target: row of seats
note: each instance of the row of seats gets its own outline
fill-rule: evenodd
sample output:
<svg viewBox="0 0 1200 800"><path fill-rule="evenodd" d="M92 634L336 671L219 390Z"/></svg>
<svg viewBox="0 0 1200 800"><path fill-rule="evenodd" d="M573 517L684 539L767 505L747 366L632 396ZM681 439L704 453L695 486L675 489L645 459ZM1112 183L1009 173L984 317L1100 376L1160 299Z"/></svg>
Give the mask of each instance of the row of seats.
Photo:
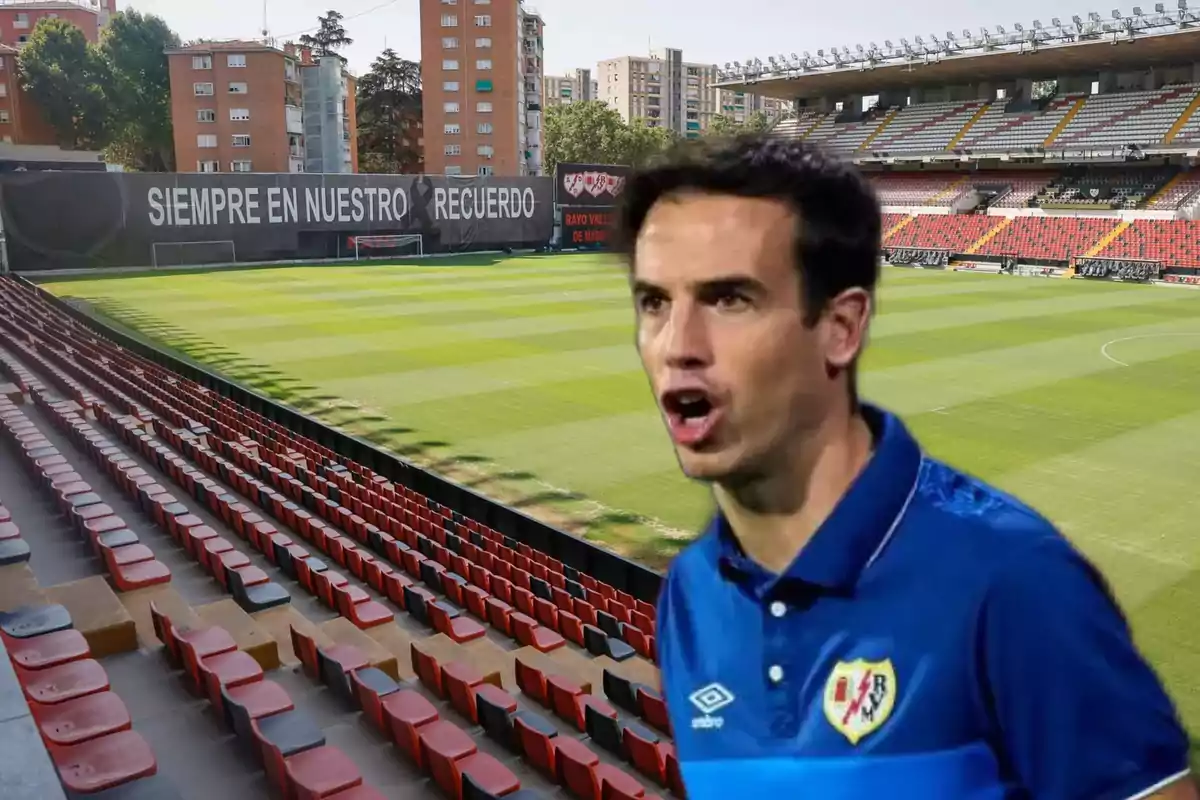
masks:
<svg viewBox="0 0 1200 800"><path fill-rule="evenodd" d="M376 731L386 737L413 765L427 773L446 794L456 800L499 797L520 798L540 797L538 793L522 789L518 778L492 755L480 752L468 733L452 722L441 718L434 706L418 692L401 686L386 673L370 665L365 654L350 644L323 648L311 637L292 627L291 632L293 649L307 676L324 684L345 703L360 710ZM465 679L458 679L459 696L469 697L474 709L477 693L486 700L504 692L480 679L469 685ZM453 671L447 667L448 682Z"/></svg>
<svg viewBox="0 0 1200 800"><path fill-rule="evenodd" d="M28 543L21 536L20 529L13 520L11 512L4 506L2 497L0 499L0 566L21 563L29 560L30 550Z"/></svg>
<svg viewBox="0 0 1200 800"><path fill-rule="evenodd" d="M510 540L504 545L505 537L481 526L472 526L478 530L473 530L452 520L443 522L452 525L458 532L466 534L467 541L450 532L442 525L435 525L418 515L413 520L419 527L423 522L431 536L425 536L409 526L406 532L402 523L401 533L410 537L407 544L398 540L354 515L349 515L353 522L349 525L353 538L366 537L367 542L383 548L384 553L393 552L393 564L396 554L400 554L401 563L410 561L408 577L420 579L453 599L453 594L458 587L466 590L458 603L476 607L476 615L481 619L500 618L500 624L512 626L514 621L520 623L520 611L510 612L507 618L502 614L497 614L497 608L503 609L501 600L492 597L490 609L479 610L478 604L469 598L480 598L483 593L474 590L453 579L455 574L443 569L439 571L433 565L445 567L447 562L459 570L472 573L477 582L490 581L487 569L468 565L463 556L453 552L448 548L457 546L471 557L481 561L491 557L493 567L499 572L505 569L498 564L508 564L509 576L520 583L528 582L528 587L520 586L511 587L513 604L532 612L524 616L535 618L540 615L543 620L553 620L556 615L562 620L570 620L573 611L588 607L582 605L589 596L597 604L603 604L608 609L620 613L627 603L633 606L628 623L617 619L606 610L600 612L594 622L630 638L634 636L628 629L641 630L631 625L635 621L640 625L653 631L653 619L644 613L653 609L635 600L597 582L591 580L585 575L574 573L577 580L565 576L570 573L570 568L560 564L552 564L551 560ZM416 593L412 591L397 594L396 590L386 591L390 584L393 588L402 582L396 578L387 579L387 571L391 569L384 560L373 561L366 551L358 550L352 545L348 550L343 544L336 554L331 556L335 561L340 554L352 571L361 570L359 577L372 583L377 590L383 589L385 595L401 604L406 598L412 600ZM593 651L602 653L610 657L624 657L617 647L620 642L598 627L564 625L561 630L582 646L590 645ZM606 687L612 692L620 691L617 687L624 686L629 697L640 697L641 702L631 700L627 703L634 708L634 713L646 713L665 725L665 710L661 704L661 699L647 687L637 692L615 675L606 675L605 680ZM119 422L131 431L140 427L136 418L116 418L99 407L99 418L106 424ZM433 599L431 595L420 599L425 603L413 602L410 611L416 614L429 615L431 606L437 606L436 602L431 604L426 601ZM281 506L273 509L275 514L286 513L282 506L288 499L280 493L279 497L272 497L269 506ZM544 579L528 574L547 564L555 571L547 571ZM505 587L506 577L494 573L497 587ZM533 606L526 605L534 591L550 597L535 597ZM293 522L284 521L288 525L303 535L303 527ZM303 582L305 560L296 563ZM292 513L299 512L303 520L305 510L296 505ZM569 599L572 611L567 611L563 608ZM326 533L327 542L338 541L338 535L331 539ZM508 544L517 545L523 552L507 547ZM403 548L413 551L412 555L405 556ZM206 432L196 439L209 439ZM345 470L339 470L333 474L344 475ZM231 524L237 529L236 516ZM322 525L328 532L333 526ZM455 613L458 609L450 608L448 613ZM223 479L229 480L228 469ZM142 451L149 459L153 456ZM246 492L247 496L252 496L254 492ZM189 430L182 433L194 435ZM460 556L452 561L451 556ZM318 519L309 513L311 519ZM633 617L638 613L642 618ZM352 537L346 537L348 543Z"/></svg>
<svg viewBox="0 0 1200 800"><path fill-rule="evenodd" d="M885 240L887 248L922 248L945 249L955 253L963 253L989 230L999 224L1000 218L983 215L963 214L950 214L946 215L927 214L915 216L913 221L901 228Z"/></svg>
<svg viewBox="0 0 1200 800"><path fill-rule="evenodd" d="M1170 267L1200 268L1200 220L1137 220L1094 255L1101 258L1128 259L1156 261Z"/></svg>
<svg viewBox="0 0 1200 800"><path fill-rule="evenodd" d="M1138 169L1098 169L1069 173L1049 184L1040 192L1031 204L1047 207L1068 207L1084 209L1134 209L1140 207L1153 196L1177 174L1177 170L1169 167Z"/></svg>
<svg viewBox="0 0 1200 800"><path fill-rule="evenodd" d="M312 718L296 708L285 688L266 678L256 659L238 649L231 634L218 626L190 629L177 628L169 617L152 604L151 610L154 627L170 666L182 672L184 681L194 693L207 698L217 716L261 765L273 790L284 799L306 800L326 797L330 800L383 800L384 795L365 783L355 763L339 748L326 744L324 733Z"/></svg>
<svg viewBox="0 0 1200 800"><path fill-rule="evenodd" d="M25 606L0 615L0 638L11 661L23 695L64 789L72 800L84 796L98 800L149 798L168 800L178 795L158 774L155 753L141 734L133 730L130 714L122 698L112 691L106 670L92 655L87 640L73 625L69 611L61 605Z"/></svg>
<svg viewBox="0 0 1200 800"><path fill-rule="evenodd" d="M138 538L125 521L118 517L97 491L76 472L67 459L20 409L13 406L0 417L5 438L17 447L25 466L34 475L76 532L87 540L93 550L102 560L114 586L119 591L129 591L171 581L171 573ZM109 442L78 415L75 403L49 400L44 392L34 393L35 401L44 407L60 425L67 426L73 437L84 438L91 453L96 454L110 446ZM122 464L119 473L122 488L129 494L135 494L145 473L134 465Z"/></svg>
<svg viewBox="0 0 1200 800"><path fill-rule="evenodd" d="M1149 90L1085 95L1079 93L1053 98L1039 109L1009 112L1007 100L944 101L906 105L885 125L885 109L875 109L862 120L838 123L839 112L809 112L777 124L772 133L783 138L800 138L819 143L837 153L855 153L874 134L868 149L876 151L920 153L940 153L952 146L976 151L1007 152L1044 146L1063 148L1098 147L1122 147L1128 144L1161 145L1173 127L1188 110L1200 89L1200 85L1188 84ZM1200 138L1200 124L1194 116L1187 120L1172 142L1191 142ZM1065 120L1067 125L1051 140L1053 133ZM1078 104L1078 110L1070 119L1066 117Z"/></svg>
<svg viewBox="0 0 1200 800"><path fill-rule="evenodd" d="M290 472L309 471L306 464L333 463L328 452L314 443L298 440L285 430L242 409L227 412L223 397L218 399L194 384L187 384L148 362L133 360L128 354L102 342L89 333L69 344L76 359L85 359L94 376L100 375L137 400L130 400L126 410L144 413L146 406L180 426L187 422L195 430L214 430L220 439L248 439L263 454L288 468ZM429 501L402 487L393 487L354 465L337 464L328 468L329 476L341 482L339 490L361 495L374 505L390 504L394 512L399 500L408 505L402 513L411 516L415 507L432 512ZM637 610L644 614L653 613L653 608L615 590L597 581L596 590L611 596L606 599L622 608ZM439 525L463 524L464 520L451 518L448 509L441 509L438 517ZM38 323L44 328L56 321L42 309L38 309ZM574 572L570 567L555 563L550 566L564 576ZM9 283L12 293L26 294ZM261 441L274 442L272 447L261 447ZM468 526L483 528L472 521L464 521ZM189 416L185 417L174 408L183 408ZM56 337L68 335L65 330L55 332ZM171 407L158 398L168 398ZM371 514L379 514L381 510L372 508ZM117 374L117 365L126 367ZM208 411L198 404L210 405ZM586 576L575 573L585 580L591 580ZM197 419L209 424L200 426ZM355 496L354 502L364 502Z"/></svg>

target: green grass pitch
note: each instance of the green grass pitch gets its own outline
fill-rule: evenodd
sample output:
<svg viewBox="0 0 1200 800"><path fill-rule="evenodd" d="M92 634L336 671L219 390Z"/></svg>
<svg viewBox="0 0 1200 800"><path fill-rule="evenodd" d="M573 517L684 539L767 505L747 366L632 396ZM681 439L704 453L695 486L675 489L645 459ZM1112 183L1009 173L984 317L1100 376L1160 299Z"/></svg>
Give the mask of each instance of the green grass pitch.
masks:
<svg viewBox="0 0 1200 800"><path fill-rule="evenodd" d="M86 300L106 315L241 381L478 489L657 567L704 521L710 505L704 491L681 479L634 352L630 303L621 270L604 256L564 255L516 258L470 257L393 265L289 268L67 280L48 285L53 292ZM1048 515L1108 574L1135 627L1140 643L1168 682L1193 730L1200 730L1200 628L1193 619L1200 601L1200 292L1110 283L887 269L862 380L863 394L903 414L931 453L1012 491Z"/></svg>

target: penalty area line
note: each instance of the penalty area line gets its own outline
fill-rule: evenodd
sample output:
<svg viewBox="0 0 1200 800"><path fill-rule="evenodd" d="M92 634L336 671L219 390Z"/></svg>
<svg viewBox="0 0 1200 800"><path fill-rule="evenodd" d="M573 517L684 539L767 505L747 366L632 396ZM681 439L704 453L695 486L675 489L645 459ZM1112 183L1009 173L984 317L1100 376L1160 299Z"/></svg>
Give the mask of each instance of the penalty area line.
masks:
<svg viewBox="0 0 1200 800"><path fill-rule="evenodd" d="M1100 348L1100 355L1111 362L1120 366L1127 367L1131 365L1118 359L1109 353L1109 348L1113 345L1128 341L1144 339L1174 337L1200 337L1200 332L1181 332L1177 333L1165 333L1145 334L1115 338L1103 344Z"/></svg>

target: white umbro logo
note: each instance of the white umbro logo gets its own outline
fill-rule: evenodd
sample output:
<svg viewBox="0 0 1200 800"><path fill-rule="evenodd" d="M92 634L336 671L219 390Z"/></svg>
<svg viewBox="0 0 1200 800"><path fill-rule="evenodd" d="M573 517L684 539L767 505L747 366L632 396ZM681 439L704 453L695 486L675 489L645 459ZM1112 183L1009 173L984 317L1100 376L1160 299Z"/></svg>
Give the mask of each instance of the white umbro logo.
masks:
<svg viewBox="0 0 1200 800"><path fill-rule="evenodd" d="M689 696L689 701L703 714L693 719L692 724L693 729L720 729L723 725L723 718L712 716L715 712L728 706L734 701L735 697L730 691L720 684L715 682L698 689Z"/></svg>

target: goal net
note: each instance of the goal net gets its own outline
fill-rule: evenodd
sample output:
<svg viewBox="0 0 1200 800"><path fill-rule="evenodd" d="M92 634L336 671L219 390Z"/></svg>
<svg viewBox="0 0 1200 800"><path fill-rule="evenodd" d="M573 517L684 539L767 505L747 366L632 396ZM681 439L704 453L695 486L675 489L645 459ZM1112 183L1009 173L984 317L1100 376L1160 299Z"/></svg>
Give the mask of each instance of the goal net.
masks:
<svg viewBox="0 0 1200 800"><path fill-rule="evenodd" d="M350 237L350 244L354 254L355 260L412 257L424 255L423 246L423 236L415 234L407 235L369 235Z"/></svg>
<svg viewBox="0 0 1200 800"><path fill-rule="evenodd" d="M233 240L215 240L211 241L177 242L152 242L152 263L154 267L168 267L193 266L236 263L236 249Z"/></svg>

